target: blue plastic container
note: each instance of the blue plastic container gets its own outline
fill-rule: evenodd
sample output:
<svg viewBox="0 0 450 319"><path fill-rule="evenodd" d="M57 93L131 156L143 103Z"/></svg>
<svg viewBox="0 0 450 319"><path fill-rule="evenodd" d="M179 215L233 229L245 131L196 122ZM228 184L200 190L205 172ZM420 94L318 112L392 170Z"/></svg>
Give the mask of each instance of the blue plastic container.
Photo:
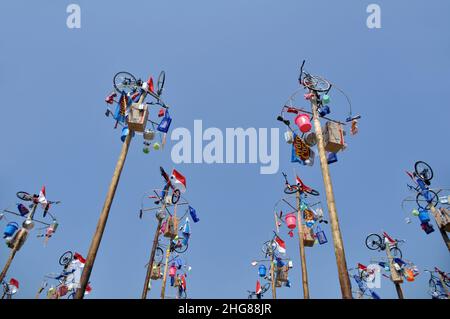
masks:
<svg viewBox="0 0 450 319"><path fill-rule="evenodd" d="M329 106L326 105L318 108L318 112L320 117L323 117L330 113L330 109Z"/></svg>
<svg viewBox="0 0 450 319"><path fill-rule="evenodd" d="M266 272L267 270L265 266L266 265L260 265L258 271L258 273L260 277L264 277L266 276Z"/></svg>
<svg viewBox="0 0 450 319"><path fill-rule="evenodd" d="M16 231L18 230L19 226L16 222L9 222L5 228L4 233L4 238L13 236Z"/></svg>
<svg viewBox="0 0 450 319"><path fill-rule="evenodd" d="M337 154L335 153L330 152L329 154L328 152L327 159L327 163L330 164L334 163L338 161L337 156Z"/></svg>
<svg viewBox="0 0 450 319"><path fill-rule="evenodd" d="M419 209L419 213L418 217L419 217L421 223L426 223L430 221L429 211L428 213L428 211L423 209Z"/></svg>

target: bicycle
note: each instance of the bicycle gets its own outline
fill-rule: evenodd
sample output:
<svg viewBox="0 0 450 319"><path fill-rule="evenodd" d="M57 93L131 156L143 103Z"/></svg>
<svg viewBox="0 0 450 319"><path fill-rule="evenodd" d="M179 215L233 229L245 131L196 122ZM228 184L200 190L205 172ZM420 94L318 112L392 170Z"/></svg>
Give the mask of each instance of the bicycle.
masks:
<svg viewBox="0 0 450 319"><path fill-rule="evenodd" d="M434 174L432 168L426 163L422 161L417 161L414 166L414 172L406 171L406 174L415 182L415 186L407 184L409 190L417 192L416 199L417 206L423 209L427 209L429 205L437 206L439 202L439 198L437 193L433 190L429 188L432 179ZM426 203L426 205L422 207L422 203Z"/></svg>
<svg viewBox="0 0 450 319"><path fill-rule="evenodd" d="M137 79L134 75L129 72L122 71L115 74L113 78L113 86L117 93L121 94L122 92L129 93L135 93L138 89L142 88L144 83L141 79ZM157 86L157 90L158 91L154 92L154 88L150 86L148 89L148 93L155 97L159 99L159 97L162 93L164 87L165 81L165 72L161 71L158 77ZM149 80L151 86L153 84L152 80Z"/></svg>
<svg viewBox="0 0 450 319"><path fill-rule="evenodd" d="M287 175L285 172L282 173L285 179L285 186L284 193L289 194L293 194L297 192L300 192L301 194L306 193L315 196L319 196L320 194L318 191L304 184L302 180L297 176L296 179L296 185L292 185L288 182Z"/></svg>
<svg viewBox="0 0 450 319"><path fill-rule="evenodd" d="M388 245L391 253L394 258L402 258L402 253L398 246L400 243L404 243L406 241L397 239L393 239L384 231L381 235L374 233L367 235L365 243L368 249L373 250L384 251Z"/></svg>
<svg viewBox="0 0 450 319"><path fill-rule="evenodd" d="M256 291L253 291L247 290L248 294L248 299L253 299L253 297L256 297L257 299L261 299L264 295L270 288L270 283L265 283L261 288L261 293L259 294L256 293Z"/></svg>
<svg viewBox="0 0 450 319"><path fill-rule="evenodd" d="M28 201L32 201L34 203L33 204L29 206L31 207L34 205L38 205L39 203L39 199L40 195L36 194L31 195L27 192L23 191L20 191L16 193L16 195L20 200L28 202ZM44 218L49 212L50 206L53 204L58 204L62 202L60 201L50 201L46 199L45 198L46 202L44 206L43 204L44 209L43 216ZM49 215L53 218L52 214Z"/></svg>
<svg viewBox="0 0 450 319"><path fill-rule="evenodd" d="M317 92L328 92L331 88L331 83L327 80L322 77L314 75L312 75L303 69L306 61L304 59L300 68L299 79L298 77L299 84L300 84L312 91Z"/></svg>
<svg viewBox="0 0 450 319"><path fill-rule="evenodd" d="M170 247L169 249L170 253L175 252L181 254L187 251L189 245L188 244L188 238L177 236L176 238L170 241ZM158 241L158 245L155 252L154 262L157 264L162 262L163 257L164 257L167 246Z"/></svg>
<svg viewBox="0 0 450 319"><path fill-rule="evenodd" d="M439 276L433 274L437 273L442 276L443 281L445 286L449 287L450 289L450 274L448 274L440 270L436 267L435 267L434 271L426 270L423 271L426 272L430 273L430 278L428 282L429 284L429 292L433 299L449 299L450 297L446 292L445 294L445 290L442 284L441 279Z"/></svg>

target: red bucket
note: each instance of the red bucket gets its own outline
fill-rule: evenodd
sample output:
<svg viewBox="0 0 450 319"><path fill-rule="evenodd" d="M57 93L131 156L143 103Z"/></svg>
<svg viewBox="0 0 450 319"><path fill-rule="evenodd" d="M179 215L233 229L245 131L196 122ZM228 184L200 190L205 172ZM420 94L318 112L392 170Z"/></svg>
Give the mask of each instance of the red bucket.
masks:
<svg viewBox="0 0 450 319"><path fill-rule="evenodd" d="M304 114L301 114L297 115L294 121L295 123L299 128L302 133L305 133L310 131L312 127L309 116L310 115L302 113Z"/></svg>

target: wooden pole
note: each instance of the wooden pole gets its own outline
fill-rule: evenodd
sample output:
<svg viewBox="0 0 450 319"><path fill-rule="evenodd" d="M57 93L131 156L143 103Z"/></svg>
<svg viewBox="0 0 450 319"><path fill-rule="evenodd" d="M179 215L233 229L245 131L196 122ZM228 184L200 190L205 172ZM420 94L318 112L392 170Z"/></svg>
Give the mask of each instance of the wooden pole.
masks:
<svg viewBox="0 0 450 319"><path fill-rule="evenodd" d="M434 218L435 218L436 224L440 232L444 242L448 250L450 251L450 240L446 231L441 226L438 222L439 218L437 217L440 213L433 205L429 205L429 209L430 209L432 213Z"/></svg>
<svg viewBox="0 0 450 319"><path fill-rule="evenodd" d="M124 164L126 159L133 133L130 131L125 140L122 146L121 152L118 160L115 169L108 191L98 222L96 230L92 239L88 254L86 260L80 280L80 285L75 295L75 299L82 299L84 295L92 270L102 237L106 224L112 203Z"/></svg>
<svg viewBox="0 0 450 319"><path fill-rule="evenodd" d="M169 258L170 254L170 250L171 240L173 240L169 238L169 243L166 251L165 264L163 276L163 278L161 290L161 299L165 299L165 292L167 276L168 266ZM167 225L166 226L167 228Z"/></svg>
<svg viewBox="0 0 450 319"><path fill-rule="evenodd" d="M276 294L275 274L274 269L274 254L272 251L271 258L271 262L270 267L271 277L272 295L272 299L277 299Z"/></svg>
<svg viewBox="0 0 450 319"><path fill-rule="evenodd" d="M402 292L401 284L397 282L394 282L395 286L398 296L399 299L404 299L403 290Z"/></svg>
<svg viewBox="0 0 450 319"><path fill-rule="evenodd" d="M158 218L158 223L156 231L154 237L152 248L150 256L149 263L147 267L147 271L142 294L141 299L146 299L149 288L151 273L153 268L154 258L156 250L158 243L159 235L161 227L162 219Z"/></svg>
<svg viewBox="0 0 450 319"><path fill-rule="evenodd" d="M397 293L399 299L404 299L403 290L402 292L401 283L403 281L401 276L395 268L393 258L390 251L390 245L391 244L387 243L385 248L390 267L391 279L393 282L395 286Z"/></svg>
<svg viewBox="0 0 450 319"><path fill-rule="evenodd" d="M311 102L313 119L317 141L317 146L319 154L326 195L332 233L335 254L342 297L345 299L352 299L351 285L348 273L343 242L338 219L332 185L328 166L321 126L317 109L318 107L316 97L312 97Z"/></svg>
<svg viewBox="0 0 450 319"><path fill-rule="evenodd" d="M297 222L298 230L299 246L301 262L302 282L303 291L304 299L309 299L310 297L309 293L308 278L307 272L306 259L305 248L303 239L304 237L302 225L301 209L300 208L301 203L300 196L300 192L296 192L297 206Z"/></svg>
<svg viewBox="0 0 450 319"><path fill-rule="evenodd" d="M448 297L449 298L450 298L450 294L448 288L447 289L447 284L445 283L444 278L442 274L438 272L440 282L445 292Z"/></svg>
<svg viewBox="0 0 450 319"><path fill-rule="evenodd" d="M21 228L19 231L18 229L17 239L16 237L15 242L8 259L1 273L0 274L0 283L3 282L3 281L6 276L8 270L17 252L21 247L22 245L22 241L24 241L26 237L27 233L26 231L21 232ZM31 211L28 218L33 218L35 212L38 205L38 204L35 203L32 207Z"/></svg>

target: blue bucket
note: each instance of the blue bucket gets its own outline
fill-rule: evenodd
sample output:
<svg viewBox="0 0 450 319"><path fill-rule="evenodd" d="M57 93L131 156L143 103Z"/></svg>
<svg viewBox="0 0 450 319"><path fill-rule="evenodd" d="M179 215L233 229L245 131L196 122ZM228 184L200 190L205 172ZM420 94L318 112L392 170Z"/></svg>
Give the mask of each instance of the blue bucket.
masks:
<svg viewBox="0 0 450 319"><path fill-rule="evenodd" d="M419 214L418 216L420 220L421 223L426 223L430 221L430 219L429 212L427 210L421 209L419 210Z"/></svg>
<svg viewBox="0 0 450 319"><path fill-rule="evenodd" d="M4 231L4 238L13 236L16 231L18 230L19 226L16 222L12 222L8 223Z"/></svg>
<svg viewBox="0 0 450 319"><path fill-rule="evenodd" d="M266 275L266 269L265 265L260 265L258 271L259 276L261 277L265 277Z"/></svg>

